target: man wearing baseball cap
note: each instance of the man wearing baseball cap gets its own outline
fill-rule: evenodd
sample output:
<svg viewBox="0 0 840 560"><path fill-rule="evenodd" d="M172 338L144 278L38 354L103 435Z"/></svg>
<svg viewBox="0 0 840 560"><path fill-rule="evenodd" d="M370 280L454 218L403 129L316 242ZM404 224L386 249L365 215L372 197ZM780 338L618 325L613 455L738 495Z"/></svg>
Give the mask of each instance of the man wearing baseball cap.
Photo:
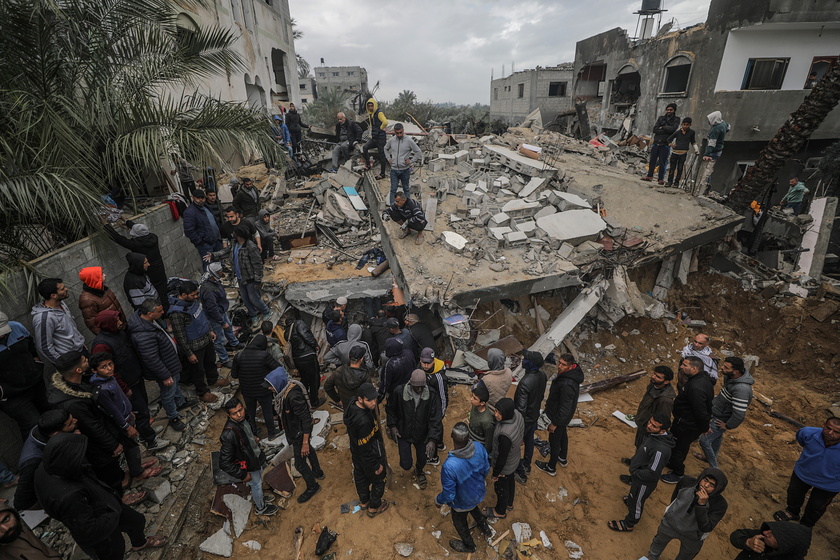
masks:
<svg viewBox="0 0 840 560"><path fill-rule="evenodd" d="M426 374L426 378L429 389L437 394L441 403L441 415L445 416L448 400L448 387L445 372L445 366L444 362L436 357L433 349L429 347L421 349L420 356L420 367ZM436 442L437 446L437 451L442 451L446 449L442 439ZM439 463L439 459L436 451L434 458L433 456L427 463L435 465Z"/></svg>
<svg viewBox="0 0 840 560"><path fill-rule="evenodd" d="M353 465L353 477L362 510L366 510L369 517L374 517L388 509L390 503L382 499L385 489L385 481L388 467L384 445L377 414L377 391L371 383L363 383L356 392L356 399L345 409L344 421L348 434Z"/></svg>

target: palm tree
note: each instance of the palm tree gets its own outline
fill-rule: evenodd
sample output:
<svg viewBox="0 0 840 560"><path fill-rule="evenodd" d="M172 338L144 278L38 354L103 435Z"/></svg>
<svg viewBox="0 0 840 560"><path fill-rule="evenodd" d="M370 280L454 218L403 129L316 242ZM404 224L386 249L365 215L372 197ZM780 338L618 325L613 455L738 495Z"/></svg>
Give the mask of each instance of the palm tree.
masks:
<svg viewBox="0 0 840 560"><path fill-rule="evenodd" d="M304 79L308 78L311 70L311 66L300 54L296 54L298 74L299 79Z"/></svg>
<svg viewBox="0 0 840 560"><path fill-rule="evenodd" d="M352 110L348 108L347 103L353 95L353 93L339 88L325 88L319 91L318 99L314 102L306 105L304 109L306 122L317 125L324 126L330 126L336 123L336 114L339 112L344 112L348 118L354 118L355 114Z"/></svg>
<svg viewBox="0 0 840 560"><path fill-rule="evenodd" d="M231 49L237 34L217 26L188 31L176 25L177 10L170 0L0 0L0 135L0 227L4 245L0 247L0 266L6 267L99 230L98 211L101 196L121 189L131 197L170 154L179 153L195 162L220 162L220 151L238 150L267 154L277 149L266 132L265 114L244 104L225 102L197 91L205 79L242 70L242 59ZM40 245L33 243L33 233L42 237Z"/></svg>
<svg viewBox="0 0 840 560"><path fill-rule="evenodd" d="M835 64L814 87L797 110L793 112L779 130L775 136L761 152L755 163L733 189L729 199L729 205L737 212L742 212L752 201L756 199L764 188L773 181L776 174L783 164L800 151L812 134L840 101L840 64Z"/></svg>

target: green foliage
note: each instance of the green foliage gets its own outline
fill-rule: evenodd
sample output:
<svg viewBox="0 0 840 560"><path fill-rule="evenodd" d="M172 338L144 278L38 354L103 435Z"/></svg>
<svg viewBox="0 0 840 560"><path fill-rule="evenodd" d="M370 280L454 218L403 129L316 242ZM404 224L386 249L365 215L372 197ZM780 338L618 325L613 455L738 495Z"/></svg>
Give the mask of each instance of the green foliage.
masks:
<svg viewBox="0 0 840 560"><path fill-rule="evenodd" d="M20 258L29 258L100 229L97 213L100 197L118 186L131 195L142 185L144 176L175 152L195 161L221 161L220 150L230 154L231 148L266 154L278 150L267 134L266 115L243 104L224 102L195 91L206 78L241 71L242 61L231 48L238 35L229 30L213 26L193 31L176 26L177 6L166 0L0 0L0 136L0 236L0 265L11 266ZM180 4L196 5L186 0Z"/></svg>
<svg viewBox="0 0 840 560"><path fill-rule="evenodd" d="M476 103L472 106L448 104L435 104L431 100L419 102L415 93L409 90L403 90L393 102L382 104L382 110L389 119L412 122L412 117L423 126L428 128L435 123L439 124L449 122L453 133L458 133L479 135L487 133L490 129L488 121L489 115L489 106Z"/></svg>
<svg viewBox="0 0 840 560"><path fill-rule="evenodd" d="M306 124L327 127L335 126L336 120L336 116L338 112L343 112L351 119L355 117L355 112L348 108L347 103L353 95L353 93L339 88L326 88L318 90L318 98L315 102L304 105L302 117Z"/></svg>
<svg viewBox="0 0 840 560"><path fill-rule="evenodd" d="M837 196L840 191L840 141L831 144L821 155L823 155L818 168L823 181L828 185L827 196Z"/></svg>

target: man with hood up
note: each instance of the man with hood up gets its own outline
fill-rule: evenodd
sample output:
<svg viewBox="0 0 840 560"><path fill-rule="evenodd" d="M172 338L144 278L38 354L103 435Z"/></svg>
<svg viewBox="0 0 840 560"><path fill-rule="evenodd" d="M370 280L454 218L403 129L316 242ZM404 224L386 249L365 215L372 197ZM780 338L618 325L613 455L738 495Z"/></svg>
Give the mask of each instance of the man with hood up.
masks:
<svg viewBox="0 0 840 560"><path fill-rule="evenodd" d="M371 371L374 367L372 355L368 344L361 340L363 330L361 326L357 324L351 324L347 331L347 339L336 343L324 357L324 362L339 365L348 365L350 362L350 352L353 348L360 347L365 351L364 358L364 367Z"/></svg>
<svg viewBox="0 0 840 560"><path fill-rule="evenodd" d="M580 386L584 379L584 375L580 367L571 354L562 354L557 362L557 376L552 382L545 406L545 413L551 422L548 428L551 453L548 462L539 461L535 463L539 469L553 476L556 475L556 466L558 462L562 468L568 466L568 442L567 427L576 412Z"/></svg>
<svg viewBox="0 0 840 560"><path fill-rule="evenodd" d="M304 503L313 497L322 488L316 480L323 480L325 476L320 466L316 452L311 443L313 420L307 396L306 388L298 381L289 379L287 372L283 367L278 367L265 376L264 386L274 394L274 409L279 416L288 442L293 448L295 467L306 482L306 489L297 499L298 503Z"/></svg>
<svg viewBox="0 0 840 560"><path fill-rule="evenodd" d="M485 508L484 515L491 519L505 519L507 511L513 509L516 483L514 478L514 474L520 463L519 448L522 443L525 426L523 418L519 411L515 409L514 401L509 398L502 398L497 402L494 414L497 422L493 435L492 450L490 460L492 467L492 478L497 498L496 506Z"/></svg>
<svg viewBox="0 0 840 560"><path fill-rule="evenodd" d="M676 539L680 541L680 550L675 560L691 560L699 553L707 536L722 519L728 508L728 503L722 495L728 483L727 477L721 470L711 467L702 471L697 478L684 476L677 485L672 495L670 504L666 509L648 552L641 560L658 560L670 541Z"/></svg>
<svg viewBox="0 0 840 560"><path fill-rule="evenodd" d="M129 252L125 257L128 264L128 269L124 276L123 287L127 298L129 302L135 310L147 299L154 299L159 300L168 298L166 291L162 292L158 292L157 288L153 285L147 273L150 267L150 263L147 257L139 253ZM165 307L168 308L168 301Z"/></svg>
<svg viewBox="0 0 840 560"><path fill-rule="evenodd" d="M658 167L658 184L663 186L670 151L668 140L671 135L676 132L680 125L680 120L676 113L677 107L675 103L670 103L666 106L665 115L659 116L653 128L653 135L650 154L650 160L647 175L641 179L647 181L652 181L654 170Z"/></svg>
<svg viewBox="0 0 840 560"><path fill-rule="evenodd" d="M128 536L132 546L131 551L163 547L168 538L161 535L145 536L145 516L121 502L117 493L102 482L94 475L86 458L88 439L85 435L72 433L59 433L52 437L45 447L43 460L36 474L36 491L45 512L65 525L78 545L89 555L100 560L122 560L126 554L123 532Z"/></svg>
<svg viewBox="0 0 840 560"><path fill-rule="evenodd" d="M261 256L265 261L274 257L274 243L278 236L277 231L271 228L270 219L270 212L266 209L259 209L255 225L260 235L261 243Z"/></svg>
<svg viewBox="0 0 840 560"><path fill-rule="evenodd" d="M62 556L57 552L45 544L31 531L18 512L7 500L0 500L0 559L7 560L62 560Z"/></svg>
<svg viewBox="0 0 840 560"><path fill-rule="evenodd" d="M722 119L722 113L719 111L714 111L706 116L711 127L709 131L707 144L703 156L704 166L697 183L697 194L705 194L709 187L712 173L716 162L722 154L726 134L731 128L729 124Z"/></svg>
<svg viewBox="0 0 840 560"><path fill-rule="evenodd" d="M386 362L381 366L379 392L379 401L389 398L397 386L408 382L415 368L415 362L414 355L408 350L404 348L403 341L396 337L387 340L385 344L385 352Z"/></svg>
<svg viewBox="0 0 840 560"><path fill-rule="evenodd" d="M165 294L168 278L160 249L158 238L146 225L127 220L124 225L129 229L129 238L124 237L111 227L104 227L105 231L113 241L132 252L144 255L150 263L147 272L149 279L159 294ZM168 302L164 302L164 307L168 308Z"/></svg>
<svg viewBox="0 0 840 560"><path fill-rule="evenodd" d="M52 365L64 354L71 351L77 351L87 353L84 336L80 332L67 305L64 301L69 297L69 290L60 278L46 278L39 283L37 289L44 301L34 306L31 311L33 330L36 348L41 358Z"/></svg>
<svg viewBox="0 0 840 560"><path fill-rule="evenodd" d="M489 393L488 405L493 409L499 400L506 397L509 389L512 384L513 376L511 369L505 366L506 357L502 349L492 348L488 351L487 358L489 371L485 372L481 379L484 383Z"/></svg>
<svg viewBox="0 0 840 560"><path fill-rule="evenodd" d="M811 543L812 533L811 528L800 524L776 521L762 523L759 529L739 529L730 534L730 542L734 547L743 550L734 560L804 560L807 554Z"/></svg>
<svg viewBox="0 0 840 560"><path fill-rule="evenodd" d="M540 414L540 409L545 392L547 377L540 369L544 363L544 357L538 352L524 349L522 363L525 373L519 382L513 399L517 411L522 415L524 423L524 446L522 459L515 475L517 482L525 484L530 473L534 447L534 435Z"/></svg>
<svg viewBox="0 0 840 560"><path fill-rule="evenodd" d="M369 149L375 147L378 149L377 158L380 162L380 173L376 178L380 180L385 178L386 159L384 151L386 140L386 130L388 125L388 121L384 114L379 109L377 101L372 97L366 101L366 117L368 128L371 134L370 138L363 146L363 158L366 171L371 168Z"/></svg>
<svg viewBox="0 0 840 560"><path fill-rule="evenodd" d="M261 407L269 439L273 439L279 435L280 431L275 425L272 401L273 395L264 385L266 376L281 365L271 355L267 350L268 344L266 336L258 333L233 360L231 371L231 377L240 380L240 389L245 405L246 414L254 434L258 435L259 431L256 422L257 404Z"/></svg>
<svg viewBox="0 0 840 560"><path fill-rule="evenodd" d="M117 312L121 321L125 323L126 317L116 296L105 284L106 275L101 267L85 267L79 273L79 277L83 284L82 292L79 296L78 303L84 321L89 330L95 335L100 332L94 321L98 313L104 310L113 310Z"/></svg>
<svg viewBox="0 0 840 560"><path fill-rule="evenodd" d="M746 368L742 359L737 357L726 357L721 365L720 371L724 376L724 385L719 393L712 401L712 414L709 431L699 437L699 443L704 454L697 457L707 460L712 467L718 467L718 457L724 434L729 430L737 428L744 420L747 409L753 397L752 387L754 380Z"/></svg>
<svg viewBox="0 0 840 560"><path fill-rule="evenodd" d="M227 346L233 349L239 349L243 347L233 332L231 320L228 314L229 303L225 289L222 285L220 276L222 268L221 263L211 262L201 279L199 291L201 303L215 336L213 343L217 357L223 367L231 367L230 357Z"/></svg>

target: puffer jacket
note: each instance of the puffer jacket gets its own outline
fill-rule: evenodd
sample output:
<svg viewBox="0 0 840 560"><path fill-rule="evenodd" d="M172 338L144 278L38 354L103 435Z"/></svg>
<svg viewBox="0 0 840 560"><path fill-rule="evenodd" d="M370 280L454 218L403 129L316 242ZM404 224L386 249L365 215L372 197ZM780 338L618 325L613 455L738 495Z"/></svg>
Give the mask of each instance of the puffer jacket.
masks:
<svg viewBox="0 0 840 560"><path fill-rule="evenodd" d="M84 283L82 291L78 299L79 307L86 325L95 336L99 331L94 322L96 315L102 310L113 310L118 312L120 319L125 323L126 317L116 295L108 287L103 285L102 267L86 267L79 272L79 277Z"/></svg>
<svg viewBox="0 0 840 560"><path fill-rule="evenodd" d="M379 108L378 102L372 97L366 101L366 117L368 129L371 131L371 138L378 139L384 139L386 136L386 131L388 124L388 120ZM373 103L373 110L367 108L367 103Z"/></svg>
<svg viewBox="0 0 840 560"><path fill-rule="evenodd" d="M163 303L166 294L159 294L157 290L153 285L144 268L145 256L139 253L128 253L125 257L128 263L128 269L124 276L123 286L125 294L133 308L136 309L147 299L157 299Z"/></svg>
<svg viewBox="0 0 840 560"><path fill-rule="evenodd" d="M441 469L441 476L442 490L435 499L436 504L447 504L454 510L460 512L470 511L482 502L486 493L486 486L485 479L490 467L487 451L480 443L469 441L464 447L451 450Z"/></svg>
<svg viewBox="0 0 840 560"><path fill-rule="evenodd" d="M128 327L133 344L141 361L144 370L150 379L156 380L161 382L182 372L182 365L179 358L175 341L157 322L150 322L140 317L139 312L135 312L128 320Z"/></svg>
<svg viewBox="0 0 840 560"><path fill-rule="evenodd" d="M380 401L386 396L390 396L397 386L408 382L415 367L415 360L413 355L410 351L403 348L402 341L397 338L391 338L386 341L385 348L385 352L387 360L381 368L380 377L380 385L378 391L380 397Z"/></svg>
<svg viewBox="0 0 840 560"><path fill-rule="evenodd" d="M795 523L774 521L762 523L760 529L740 529L733 532L730 536L730 543L736 548L743 550L734 560L802 560L806 558L811 543L812 533L811 528ZM746 541L768 529L772 532L778 543L778 547L773 549L766 547L764 551L760 553L753 551L747 547Z"/></svg>
<svg viewBox="0 0 840 560"><path fill-rule="evenodd" d="M4 338L0 340L0 398L9 398L19 396L43 384L43 366L34 361L37 354L34 341L28 330L20 322L10 321L9 325L11 332Z"/></svg>
<svg viewBox="0 0 840 560"><path fill-rule="evenodd" d="M671 116L665 115L659 116L652 129L653 135L653 143L663 145L667 144L668 139L680 126L680 118L675 114Z"/></svg>
<svg viewBox="0 0 840 560"><path fill-rule="evenodd" d="M584 374L577 363L573 368L557 376L552 382L545 405L545 414L554 426L562 427L567 426L572 419L576 411L580 386L584 379Z"/></svg>
<svg viewBox="0 0 840 560"><path fill-rule="evenodd" d="M263 272L263 264L259 249L254 242L248 240L240 249L238 262L239 268L240 282L246 283L255 282L262 282ZM233 249L236 243L231 243L229 246L217 252L212 253L212 257L218 260L224 257L228 257L233 264Z"/></svg>
<svg viewBox="0 0 840 560"><path fill-rule="evenodd" d="M188 238L191 243L197 247L201 245L213 245L217 240L217 233L214 228L215 224L215 220L205 212L203 207L196 204L192 204L187 207L183 214L183 223L184 235ZM210 223L213 219L213 224Z"/></svg>
<svg viewBox="0 0 840 560"><path fill-rule="evenodd" d="M281 365L267 352L268 344L265 335L257 334L245 348L234 357L230 376L240 380L240 389L244 397L257 398L270 395L270 391L262 385L267 374Z"/></svg>
<svg viewBox="0 0 840 560"><path fill-rule="evenodd" d="M257 456L254 447L260 449L256 443L252 446L248 439L249 429L247 419L241 423L228 418L219 439L221 444L219 465L222 471L239 480L244 480L250 472L259 470L266 463L266 457L262 449Z"/></svg>
<svg viewBox="0 0 840 560"><path fill-rule="evenodd" d="M6 512L10 512L16 519L17 524L21 529L19 534L13 541L0 543L0 558L7 560L61 560L62 556L41 541L29 528L18 513L9 502L0 500L0 517L3 517ZM37 502L37 497L33 497L31 506Z"/></svg>
<svg viewBox="0 0 840 560"><path fill-rule="evenodd" d="M439 441L442 436L442 412L439 397L425 386L416 405L412 396L413 390L410 384L406 383L396 387L389 398L386 407L388 428L396 426L399 432L400 437L412 443L425 443L429 441Z"/></svg>
<svg viewBox="0 0 840 560"><path fill-rule="evenodd" d="M296 320L292 325L287 335L290 344L292 355L294 359L315 355L318 349L318 344L311 331L304 321L300 320Z"/></svg>
<svg viewBox="0 0 840 560"><path fill-rule="evenodd" d="M326 394L336 402L340 402L345 408L356 399L356 394L359 387L364 383L369 382L369 375L366 370L353 368L349 365L344 365L331 374L324 383L324 390Z"/></svg>
<svg viewBox="0 0 840 560"><path fill-rule="evenodd" d="M124 321L122 329L118 327L119 314L114 310L104 310L97 314L93 321L99 332L90 345L92 353L107 352L112 355L114 362L116 375L130 387L143 380L143 369L138 356L131 343L130 338Z"/></svg>
<svg viewBox="0 0 840 560"><path fill-rule="evenodd" d="M43 460L35 475L37 495L45 512L65 525L69 530L73 538L80 547L89 547L109 538L117 528L124 506L115 492L95 477L86 458L88 439L85 435L70 433L59 433L52 437L45 448Z"/></svg>
<svg viewBox="0 0 840 560"><path fill-rule="evenodd" d="M374 367L372 355L368 344L361 340L363 328L357 324L353 324L348 328L347 335L347 340L341 341L334 345L324 357L324 362L339 365L349 365L350 361L349 355L352 348L359 346L365 349L364 366L370 370Z"/></svg>
<svg viewBox="0 0 840 560"><path fill-rule="evenodd" d="M202 305L206 315L211 322L221 325L224 321L224 314L229 310L229 302L224 288L216 277L209 275L200 286L200 296Z"/></svg>
<svg viewBox="0 0 840 560"><path fill-rule="evenodd" d="M545 373L538 369L526 370L525 374L518 384L514 397L514 402L516 410L520 412L526 425L534 423L538 420L540 413L540 408L545 392L547 382L547 378Z"/></svg>

